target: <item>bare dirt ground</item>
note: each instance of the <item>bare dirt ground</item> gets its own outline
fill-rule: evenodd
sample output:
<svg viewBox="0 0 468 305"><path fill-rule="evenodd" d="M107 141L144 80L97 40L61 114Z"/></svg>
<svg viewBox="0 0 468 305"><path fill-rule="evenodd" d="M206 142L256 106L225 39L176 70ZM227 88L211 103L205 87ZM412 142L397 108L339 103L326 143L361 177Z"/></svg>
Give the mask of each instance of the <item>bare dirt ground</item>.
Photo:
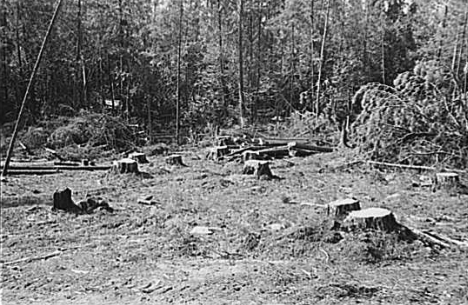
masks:
<svg viewBox="0 0 468 305"><path fill-rule="evenodd" d="M202 160L202 151L192 151L184 154L185 167L166 168L163 157L151 157L149 165L139 166L147 175L113 175L103 171L89 172L68 172L45 176L12 176L2 183L2 228L1 237L2 255L2 304L281 304L468 304L468 251L460 249L442 249L430 247L420 241L406 242L391 234L378 233L344 234L342 241L329 229L330 221L325 210L317 205L352 196L360 200L362 207L384 207L393 211L400 221L408 222L420 229L429 229L455 239L468 240L468 195L451 196L445 192L412 187L411 182L416 173L382 173L372 169L357 168L346 172L333 173L321 170L334 157L330 154L273 161L272 170L281 180L264 181L240 175L242 165L234 163L218 163ZM100 196L108 200L115 213L100 211L85 216L51 211L53 192L67 187L71 188L76 202L87 195ZM190 234L195 226L213 227L212 234ZM151 207L137 203L138 198L151 195L156 202Z"/></svg>

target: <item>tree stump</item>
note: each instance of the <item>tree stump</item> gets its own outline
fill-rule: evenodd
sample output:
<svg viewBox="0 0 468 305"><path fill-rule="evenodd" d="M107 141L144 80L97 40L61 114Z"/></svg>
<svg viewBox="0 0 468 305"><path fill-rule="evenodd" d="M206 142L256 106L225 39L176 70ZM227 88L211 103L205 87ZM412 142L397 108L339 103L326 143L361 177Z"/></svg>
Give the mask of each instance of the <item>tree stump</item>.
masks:
<svg viewBox="0 0 468 305"><path fill-rule="evenodd" d="M129 154L128 158L129 158L136 161L141 164L148 163L149 163L145 154L143 153L138 152L134 152L134 153Z"/></svg>
<svg viewBox="0 0 468 305"><path fill-rule="evenodd" d="M351 198L347 198L345 199L340 199L332 202L327 205L327 215L329 216L333 216L336 220L341 221L347 217L350 212L360 210L360 203L357 199Z"/></svg>
<svg viewBox="0 0 468 305"><path fill-rule="evenodd" d="M112 171L115 173L123 174L130 173L139 173L137 160L136 162L135 160L129 158L126 158L113 162Z"/></svg>
<svg viewBox="0 0 468 305"><path fill-rule="evenodd" d="M354 211L350 212L348 216L344 219L343 224L344 227L352 229L364 229L379 230L389 232L397 231L401 226L397 222L392 212L389 210L381 208L369 208L364 210Z"/></svg>
<svg viewBox="0 0 468 305"><path fill-rule="evenodd" d="M206 157L208 160L212 160L217 161L224 156L228 154L229 154L229 150L228 146L217 146L209 149L209 151Z"/></svg>
<svg viewBox="0 0 468 305"><path fill-rule="evenodd" d="M166 158L165 160L166 164L170 165L183 166L187 166L183 163L182 158L182 156L180 155L171 155L167 157Z"/></svg>
<svg viewBox="0 0 468 305"><path fill-rule="evenodd" d="M270 169L268 161L253 160L249 160L244 163L244 166L242 174L251 175L255 175L258 179L262 178L263 179L271 179L274 177Z"/></svg>
<svg viewBox="0 0 468 305"><path fill-rule="evenodd" d="M263 159L257 151L253 151L249 150L248 151L244 151L242 154L243 159L244 163L245 161L254 160L261 160Z"/></svg>
<svg viewBox="0 0 468 305"><path fill-rule="evenodd" d="M444 189L450 189L455 188L460 185L459 184L459 175L455 173L436 173L436 188L439 189L443 188Z"/></svg>
<svg viewBox="0 0 468 305"><path fill-rule="evenodd" d="M81 208L73 202L72 198L71 197L72 191L68 188L64 189L66 190L60 191L56 191L53 196L53 210L63 210L68 212L79 213L81 212Z"/></svg>

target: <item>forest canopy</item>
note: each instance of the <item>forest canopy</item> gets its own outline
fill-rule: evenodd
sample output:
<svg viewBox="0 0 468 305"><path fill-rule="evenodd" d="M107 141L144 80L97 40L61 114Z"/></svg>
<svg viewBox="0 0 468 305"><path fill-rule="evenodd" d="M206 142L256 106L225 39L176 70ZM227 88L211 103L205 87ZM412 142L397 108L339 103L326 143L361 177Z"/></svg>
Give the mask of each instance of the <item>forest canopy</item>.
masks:
<svg viewBox="0 0 468 305"><path fill-rule="evenodd" d="M175 1L163 0L65 0L62 6L26 107L25 123L31 125L38 121L59 115L76 115L79 111L100 112L110 106L125 119L145 125L149 132L179 128L186 132L200 129L209 124L224 126L259 122L268 118L306 112L321 114L335 122L340 121L335 111L341 101L349 106L351 99L362 86L371 83L378 83L394 87L394 82L400 74L418 69L421 79L435 86L449 102L462 99L466 108L467 40L467 4L461 0L258 0L210 0L202 1L180 0ZM1 102L0 123L14 121L56 2L52 0L1 0L0 19L0 98ZM180 117L180 126L176 126L176 116Z"/></svg>

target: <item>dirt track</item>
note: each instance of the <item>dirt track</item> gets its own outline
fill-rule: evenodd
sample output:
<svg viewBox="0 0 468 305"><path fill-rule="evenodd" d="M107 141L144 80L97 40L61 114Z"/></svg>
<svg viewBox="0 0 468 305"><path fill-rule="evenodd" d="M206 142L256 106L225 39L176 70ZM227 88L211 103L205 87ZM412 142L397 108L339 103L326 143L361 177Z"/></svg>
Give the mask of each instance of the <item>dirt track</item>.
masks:
<svg viewBox="0 0 468 305"><path fill-rule="evenodd" d="M291 168L289 162L275 161L271 170L283 180L264 181L240 176L241 165L233 163L221 164L200 160L198 151L183 155L188 167L165 169L163 158L157 157L140 169L153 177L110 175L106 172L67 172L55 175L10 177L2 186L2 304L280 304L468 304L468 252L456 249L446 250L431 248L418 241L411 243L396 240L391 235L347 234L342 241L333 240L326 229L329 221L323 208L298 203L324 204L339 198L353 196L359 199L363 207L380 206L392 209L401 221L409 221L420 229L428 229L462 240L468 240L468 196L456 196L411 187L411 174L385 175L372 170L356 170L352 173L319 173L329 156L291 159L296 165ZM77 201L87 195L105 197L115 210L113 214L103 211L78 216L51 210L53 191L70 187ZM212 235L194 235L189 232L196 226L215 227ZM151 194L157 203L152 206L138 204L137 199ZM54 255L46 259L34 259L48 254Z"/></svg>

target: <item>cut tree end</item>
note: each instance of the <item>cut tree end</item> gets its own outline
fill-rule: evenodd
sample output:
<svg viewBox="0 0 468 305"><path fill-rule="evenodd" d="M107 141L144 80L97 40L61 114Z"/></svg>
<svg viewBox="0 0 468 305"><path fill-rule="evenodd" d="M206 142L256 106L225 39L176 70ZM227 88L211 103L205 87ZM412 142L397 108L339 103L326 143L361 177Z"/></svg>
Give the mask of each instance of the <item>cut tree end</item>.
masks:
<svg viewBox="0 0 468 305"><path fill-rule="evenodd" d="M327 205L327 215L335 217L338 220L342 220L347 217L349 213L353 211L357 211L361 209L360 204L360 203L357 199L351 198L347 198L345 199L340 199L332 202Z"/></svg>
<svg viewBox="0 0 468 305"><path fill-rule="evenodd" d="M130 173L139 173L137 160L136 162L135 160L129 158L125 158L117 161L114 161L111 171L115 173L123 174Z"/></svg>
<svg viewBox="0 0 468 305"><path fill-rule="evenodd" d="M187 166L183 163L182 159L182 156L180 155L171 155L167 157L166 157L165 161L167 165L184 166L184 167Z"/></svg>
<svg viewBox="0 0 468 305"><path fill-rule="evenodd" d="M249 160L244 163L244 167L242 173L243 174L250 175L254 175L259 179L266 179L268 180L274 178L274 177L269 166L269 162L267 161L253 160Z"/></svg>
<svg viewBox="0 0 468 305"><path fill-rule="evenodd" d="M443 188L446 189L450 189L459 186L460 181L459 179L459 175L455 173L436 173L436 188L439 189Z"/></svg>
<svg viewBox="0 0 468 305"><path fill-rule="evenodd" d="M146 163L149 163L148 158L147 160L146 154L138 152L134 152L134 153L129 154L128 158L137 161L137 162L142 164Z"/></svg>
<svg viewBox="0 0 468 305"><path fill-rule="evenodd" d="M392 212L389 210L381 208L369 208L366 209L355 211L350 212L348 216L344 219L343 223L344 227L347 227L353 229L367 229L380 230L384 231L389 232L397 231L401 226L397 222Z"/></svg>

